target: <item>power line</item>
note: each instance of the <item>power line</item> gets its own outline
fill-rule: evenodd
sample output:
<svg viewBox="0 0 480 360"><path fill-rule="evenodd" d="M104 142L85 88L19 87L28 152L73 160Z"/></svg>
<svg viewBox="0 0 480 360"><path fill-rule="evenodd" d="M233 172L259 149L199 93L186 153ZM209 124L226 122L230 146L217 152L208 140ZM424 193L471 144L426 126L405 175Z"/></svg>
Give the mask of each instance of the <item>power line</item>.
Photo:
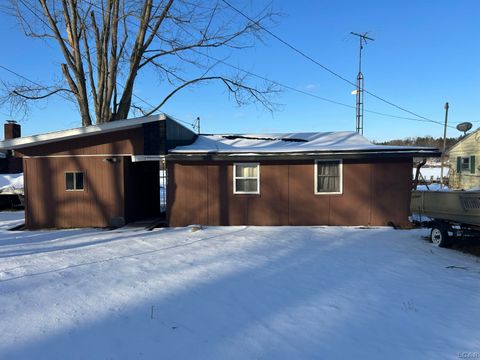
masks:
<svg viewBox="0 0 480 360"><path fill-rule="evenodd" d="M355 107L341 102L316 95L311 93L267 78L243 69L218 59L194 49L189 49L203 56L204 56L250 75L292 91L324 101L350 108L355 108ZM287 46L334 75L354 86L356 85L337 73L323 65L288 43L250 18L225 0L222 0L223 2L249 20L255 23L265 31ZM365 109L366 112L382 116L396 118L405 120L431 122L443 125L443 123L423 117L414 113L411 113L423 120L417 119L393 115ZM43 86L20 74L1 65L0 66L1 68L38 86ZM133 93L132 96L154 109L155 106L137 95ZM51 29L50 25L31 9L27 7L30 12L31 12L44 23L44 25ZM193 127L193 124L183 120L175 118L174 119L189 125ZM98 5L87 1L87 3L96 8L102 10ZM55 93L70 101L69 98L60 93ZM117 81L116 84L124 89L124 86ZM191 36L193 35L182 27L185 32ZM399 107L394 104L390 104L406 111L408 111ZM97 65L92 62L93 66L98 69ZM26 6L23 0L19 1L25 6ZM365 92L369 93L366 89Z"/></svg>
<svg viewBox="0 0 480 360"><path fill-rule="evenodd" d="M319 62L296 47L292 45L264 27L256 21L251 18L240 10L225 0L220 0L232 9L256 25L286 46L302 56L338 78L346 82L351 85L356 87L356 84L324 65ZM364 92L376 98L381 101L386 103L398 109L408 113L417 117L428 121L437 123L436 121L425 117L393 103L365 89Z"/></svg>
<svg viewBox="0 0 480 360"><path fill-rule="evenodd" d="M24 0L20 0L21 3L37 18L46 26L51 30L54 31L50 25L28 6L29 5L24 2ZM156 107L145 100L141 98L137 95L133 93L132 92L132 96L136 98L152 108ZM99 7L99 6L89 2L87 2L91 5L97 8L98 9L103 10L103 9ZM91 62L92 66L97 70L98 70L98 66L93 62ZM123 88L125 88L124 86L117 81L115 83L119 86ZM42 86L28 79L27 80L34 84L38 86ZM85 55L81 53L81 57L85 59ZM19 76L21 77L25 79L27 79L26 78L20 75ZM56 93L60 95L62 94L58 93Z"/></svg>
<svg viewBox="0 0 480 360"><path fill-rule="evenodd" d="M235 66L224 61L203 53L192 48L191 50L199 54L210 58L215 61L220 62L237 70L277 85L290 90L296 92L328 102L342 106L355 109L356 107L330 99L295 88L261 76ZM242 12L226 1L222 0L223 2L249 20L254 23L275 38L290 48L308 59L340 79L356 87L357 85L334 71L323 65L300 50L294 47L282 39L272 32L262 26ZM443 123L441 122L426 118L404 109L392 103L392 105L404 111L406 111L417 117L422 119L422 120L392 115L380 112L365 109L364 111L382 116L390 117L412 121L430 122L438 124L443 126ZM132 95L152 108L155 107L154 106L134 94ZM96 8L103 11L103 9L96 4L86 0L87 3ZM183 27L184 26L179 25L182 29L184 31L191 36L194 36ZM369 91L363 90L373 96L377 97L376 95L372 94ZM183 122L193 126L194 125L184 121ZM131 24L133 22L126 21ZM122 87L123 85L116 83ZM382 99L382 101L388 102Z"/></svg>
<svg viewBox="0 0 480 360"><path fill-rule="evenodd" d="M279 82L254 73L214 57L210 55L206 54L194 49L189 49L198 54L209 58L214 61L218 62L249 75L271 83L289 90L314 98L352 109L354 109L357 107L317 95ZM412 121L425 122L433 122L443 126L444 124L440 122L433 120L429 120L399 116L366 109L363 111L370 113L382 116ZM454 128L453 125L449 127Z"/></svg>
<svg viewBox="0 0 480 360"><path fill-rule="evenodd" d="M298 89L288 85L283 84L275 80L272 80L236 66L219 59L212 56L199 51L193 48L189 49L189 50L208 58L216 62L221 63L232 68L276 85L287 89L296 92L321 100L349 108L356 109L354 106L347 104L334 100L319 96L303 90ZM366 109L363 111L382 116L412 121L425 122L430 122L438 124L443 126L444 124L438 121L427 119L423 119L404 117ZM181 25L178 25L182 30L192 37L194 36ZM452 128L452 126L448 126Z"/></svg>
<svg viewBox="0 0 480 360"><path fill-rule="evenodd" d="M264 80L278 85L288 89L294 91L310 96L314 97L321 100L347 107L351 107L350 105L346 104L333 100L325 98L297 89L260 76L252 73L243 69L236 67L223 61L198 51L192 48L191 50L203 56L211 58L211 59L237 69L238 70L248 74ZM87 3L96 8L103 11L99 6L87 0ZM144 100L134 95L136 97L147 105L152 107L155 107ZM183 122L192 126L194 125L179 119L175 119ZM192 34L180 26L186 33L192 36ZM132 24L129 20L128 23Z"/></svg>
<svg viewBox="0 0 480 360"><path fill-rule="evenodd" d="M19 1L38 19L48 28L53 31L52 26L43 19L24 2L24 0ZM20 74L16 73L16 72L5 67L0 65L0 67L9 72L19 77L24 79L29 82L38 86L43 87L43 86L31 80ZM156 107L132 92L132 96L136 98L145 104L152 108ZM87 3L103 11L103 9L97 5L87 1ZM71 99L58 92L56 94L70 101ZM191 126L193 126L193 124L187 122L179 119L175 119ZM91 62L93 67L98 70L98 66L93 62ZM124 86L117 81L114 82L119 86L125 88ZM85 54L81 54L82 58L85 58Z"/></svg>
<svg viewBox="0 0 480 360"><path fill-rule="evenodd" d="M0 68L4 70L33 84L40 87L45 88L45 86L38 83L22 75L17 72L6 67L2 65L0 65ZM64 95L60 92L56 92L56 93L52 95L57 95L69 101L71 101L71 99Z"/></svg>
<svg viewBox="0 0 480 360"><path fill-rule="evenodd" d="M289 90L323 101L349 108L355 109L355 107L351 105L317 95L279 82L254 73L209 55L194 49L190 49L198 54L242 72L249 75L271 83ZM412 121L426 122L426 120L404 117L365 109L366 112L382 116ZM11 69L0 64L0 68L35 85L42 87L42 85ZM154 106L147 101L134 94L132 95L147 105L153 108ZM176 118L173 119L184 123L193 127L193 124L189 122ZM54 94L60 96L65 99L70 101L72 100L60 93ZM438 125L443 125L439 121ZM454 128L452 125L448 127Z"/></svg>
<svg viewBox="0 0 480 360"><path fill-rule="evenodd" d="M289 86L267 78L261 76L235 66L224 61L213 57L197 50L192 48L190 50L198 54L209 58L217 62L223 63L223 64L250 75L261 79L277 85L290 90L328 102L336 104L342 106L352 108L354 108L350 105L346 104L310 93ZM103 11L99 6L87 0L87 3L96 8ZM183 27L179 25L189 36L194 36L189 32ZM193 126L194 125L179 119L175 119L183 122ZM154 108L154 106L142 100L146 104ZM129 20L128 23L132 24Z"/></svg>
<svg viewBox="0 0 480 360"><path fill-rule="evenodd" d="M39 86L43 87L42 85L34 81L19 73L0 64L0 68L4 70L33 84ZM174 116L168 115L178 121L182 122L191 126L193 126L193 124L189 122L176 118L172 117ZM147 105L153 107L155 107L153 105L142 99L137 96L136 97ZM65 99L70 100L69 98L64 96L63 97L61 93L57 93L54 95L58 95L61 96ZM5 115L8 115L3 112L1 112Z"/></svg>
<svg viewBox="0 0 480 360"><path fill-rule="evenodd" d="M256 25L283 44L299 54L322 68L336 77L346 82L355 87L356 87L356 84L329 68L322 64L317 61L302 51L287 42L269 30L264 27L260 24L235 7L225 0L222 0L225 4Z"/></svg>

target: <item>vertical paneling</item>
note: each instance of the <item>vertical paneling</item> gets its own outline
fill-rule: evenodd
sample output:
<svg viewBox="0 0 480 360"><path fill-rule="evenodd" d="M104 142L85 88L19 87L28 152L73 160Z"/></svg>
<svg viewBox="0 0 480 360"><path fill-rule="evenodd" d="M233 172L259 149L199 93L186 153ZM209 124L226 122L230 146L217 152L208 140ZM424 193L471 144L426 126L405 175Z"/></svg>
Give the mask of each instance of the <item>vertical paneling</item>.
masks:
<svg viewBox="0 0 480 360"><path fill-rule="evenodd" d="M314 195L314 160L310 161L291 163L289 166L289 175L288 179L289 193L289 225L327 225L329 222L329 213L330 195Z"/></svg>
<svg viewBox="0 0 480 360"><path fill-rule="evenodd" d="M391 221L399 225L407 224L409 212L412 158L403 160L344 160L343 165L343 195L315 195L314 190L314 160L290 162L261 162L261 186L259 195L245 195L233 194L233 162L185 162L169 163L170 172L168 205L169 209L169 224L173 226L182 226L194 223L219 225L386 225Z"/></svg>
<svg viewBox="0 0 480 360"><path fill-rule="evenodd" d="M168 202L169 222L170 226L182 226L192 224L204 224L208 223L208 191L207 182L208 170L207 166L193 166L186 164L177 163L173 164L169 164L168 177L169 175L168 190Z"/></svg>
<svg viewBox="0 0 480 360"><path fill-rule="evenodd" d="M374 165L373 172L373 182L372 190L373 194L372 209L372 224L385 225L390 221L396 224L404 224L409 213L411 188L411 181L399 181L399 179L411 179L412 162L406 162L386 163L379 163Z"/></svg>
<svg viewBox="0 0 480 360"><path fill-rule="evenodd" d="M227 198L228 206L228 214L229 212L228 221L228 225L242 225L247 224L248 214L248 202L251 197L257 197L262 195L237 195L233 194L233 163L228 161L227 166L227 192L221 195Z"/></svg>
<svg viewBox="0 0 480 360"><path fill-rule="evenodd" d="M103 134L99 134L83 137L73 140L63 140L47 144L39 145L17 150L17 153L25 156L60 155L82 155L105 154L143 154L144 141L143 140L143 130L142 127Z"/></svg>
<svg viewBox="0 0 480 360"><path fill-rule="evenodd" d="M222 212L229 211L222 204L220 200L222 196L222 192L224 192L227 185L222 183L227 179L223 179L221 175L222 171L222 166L209 165L206 166L207 170L207 202L206 206L207 216L207 223L211 225L223 225L222 220Z"/></svg>
<svg viewBox="0 0 480 360"><path fill-rule="evenodd" d="M260 195L246 195L247 199L246 208L247 214L245 223L259 225L283 225L288 223L288 164L282 165L275 163L267 163L260 166L261 182Z"/></svg>
<svg viewBox="0 0 480 360"><path fill-rule="evenodd" d="M105 162L103 157L79 157L61 158L32 158L24 159L28 173L26 177L26 190L28 195L27 218L29 228L76 227L82 227L86 226L101 227L109 226L112 218L125 218L124 203L123 166L121 157L117 157L120 161L116 163ZM68 171L83 171L85 175L85 191L66 191L64 174Z"/></svg>
<svg viewBox="0 0 480 360"><path fill-rule="evenodd" d="M353 162L345 161L343 168L343 195L330 195L330 204L329 225L369 225L370 219L371 179L371 164Z"/></svg>

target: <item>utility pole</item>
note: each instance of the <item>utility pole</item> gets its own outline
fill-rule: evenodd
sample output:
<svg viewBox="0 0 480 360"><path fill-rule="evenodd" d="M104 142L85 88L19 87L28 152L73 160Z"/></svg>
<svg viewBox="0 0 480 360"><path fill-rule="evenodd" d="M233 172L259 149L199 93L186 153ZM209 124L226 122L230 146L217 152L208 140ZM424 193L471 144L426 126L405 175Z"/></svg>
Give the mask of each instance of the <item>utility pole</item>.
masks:
<svg viewBox="0 0 480 360"><path fill-rule="evenodd" d="M367 36L366 32L362 34L351 32L351 34L359 38L359 71L357 76L357 80L356 87L357 85L356 94L356 132L363 135L363 124L364 102L364 77L362 73L362 52L364 44L367 44L367 40L374 41L374 39Z"/></svg>
<svg viewBox="0 0 480 360"><path fill-rule="evenodd" d="M450 103L446 102L444 107L445 111L445 120L444 127L443 146L441 160L441 186L443 189L444 182L443 173L444 167L444 163L446 147L446 138L447 128L448 116L449 104Z"/></svg>

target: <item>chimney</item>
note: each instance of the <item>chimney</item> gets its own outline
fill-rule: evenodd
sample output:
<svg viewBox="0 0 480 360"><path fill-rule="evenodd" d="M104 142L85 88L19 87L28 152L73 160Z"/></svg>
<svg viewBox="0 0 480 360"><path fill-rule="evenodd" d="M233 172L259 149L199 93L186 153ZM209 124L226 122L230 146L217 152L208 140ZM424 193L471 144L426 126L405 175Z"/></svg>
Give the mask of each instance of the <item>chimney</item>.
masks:
<svg viewBox="0 0 480 360"><path fill-rule="evenodd" d="M6 140L21 137L21 127L16 121L12 120L7 120L7 121L4 125L4 140Z"/></svg>

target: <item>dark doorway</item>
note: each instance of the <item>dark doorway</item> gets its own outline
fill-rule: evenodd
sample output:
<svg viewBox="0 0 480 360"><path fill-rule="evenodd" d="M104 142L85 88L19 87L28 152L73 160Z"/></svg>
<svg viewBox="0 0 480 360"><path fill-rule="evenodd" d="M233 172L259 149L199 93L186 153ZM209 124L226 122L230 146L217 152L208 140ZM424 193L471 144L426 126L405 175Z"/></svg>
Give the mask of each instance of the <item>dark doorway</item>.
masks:
<svg viewBox="0 0 480 360"><path fill-rule="evenodd" d="M129 158L125 163L125 207L126 223L136 222L137 221L150 219L154 220L159 218L161 213L160 198L161 191L159 178L160 170L160 165L159 161L144 161L132 162Z"/></svg>

